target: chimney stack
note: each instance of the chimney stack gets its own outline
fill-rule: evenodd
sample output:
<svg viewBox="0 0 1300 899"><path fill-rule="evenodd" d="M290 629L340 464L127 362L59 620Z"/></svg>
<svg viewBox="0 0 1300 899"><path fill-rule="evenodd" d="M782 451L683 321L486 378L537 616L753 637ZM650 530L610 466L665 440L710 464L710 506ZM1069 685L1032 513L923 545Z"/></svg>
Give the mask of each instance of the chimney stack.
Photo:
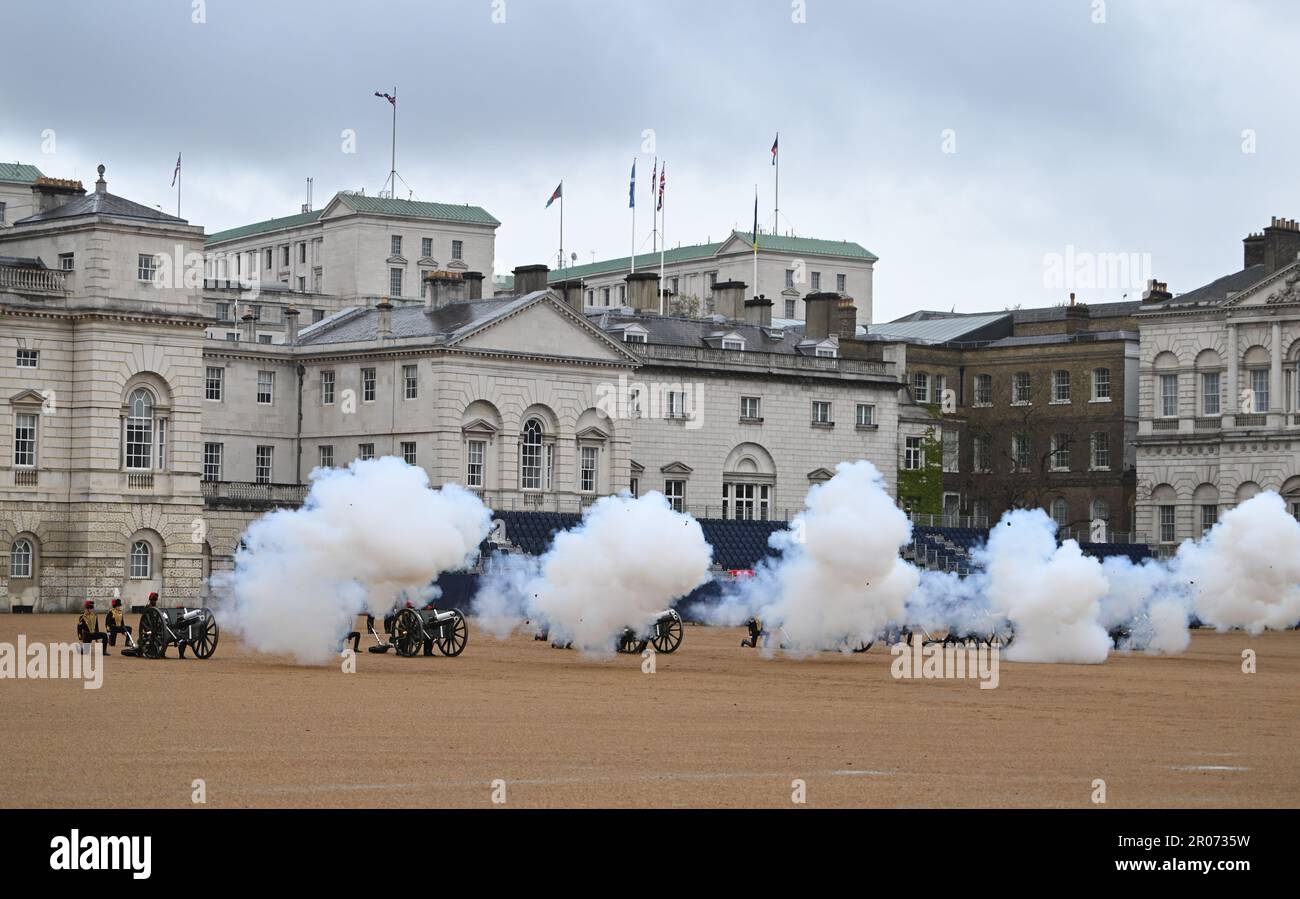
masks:
<svg viewBox="0 0 1300 899"><path fill-rule="evenodd" d="M242 317L242 332L241 339L251 343L256 343L256 328L254 314L250 311L246 311Z"/></svg>
<svg viewBox="0 0 1300 899"><path fill-rule="evenodd" d="M381 340L391 337L392 329L392 314L393 306L388 298L384 297L375 307L378 313L377 326L377 336Z"/></svg>
<svg viewBox="0 0 1300 899"><path fill-rule="evenodd" d="M773 302L761 295L744 301L744 319L747 323L761 327L770 327L772 322L772 310Z"/></svg>
<svg viewBox="0 0 1300 899"><path fill-rule="evenodd" d="M524 295L547 289L548 283L549 267L543 264L516 267L513 272L515 278L514 291L516 295Z"/></svg>
<svg viewBox="0 0 1300 899"><path fill-rule="evenodd" d="M824 340L837 330L834 319L840 297L836 292L814 292L805 296L805 338L813 340Z"/></svg>
<svg viewBox="0 0 1300 899"><path fill-rule="evenodd" d="M1266 274L1270 274L1296 261L1297 256L1300 252L1300 224L1295 220L1276 217L1272 217L1270 226L1257 233L1253 233L1243 240L1245 267L1264 265Z"/></svg>
<svg viewBox="0 0 1300 899"><path fill-rule="evenodd" d="M841 296L836 305L834 332L843 340L851 340L856 337L857 325L857 309L852 297Z"/></svg>
<svg viewBox="0 0 1300 899"><path fill-rule="evenodd" d="M559 293L565 304L578 313L582 313L584 308L584 289L583 280L574 278L558 282L551 285L552 289Z"/></svg>
<svg viewBox="0 0 1300 899"><path fill-rule="evenodd" d="M1072 301L1075 295L1071 294L1071 304L1065 308L1065 334L1073 334L1087 330L1090 319L1089 307L1085 304L1077 304Z"/></svg>
<svg viewBox="0 0 1300 899"><path fill-rule="evenodd" d="M36 213L44 212L64 205L75 198L85 195L85 190L81 181L40 177L32 184L33 206Z"/></svg>
<svg viewBox="0 0 1300 899"><path fill-rule="evenodd" d="M425 286L426 309L430 310L443 308L454 303L464 302L466 282L460 273L444 271L436 271L427 275Z"/></svg>
<svg viewBox="0 0 1300 899"><path fill-rule="evenodd" d="M482 299L482 285L484 278L483 272L473 271L463 273L462 277L465 284L465 299L470 301Z"/></svg>
<svg viewBox="0 0 1300 899"><path fill-rule="evenodd" d="M298 341L298 332L299 324L298 320L299 312L294 305L290 304L284 311L283 315L285 320L286 332L285 343L289 345L296 345Z"/></svg>
<svg viewBox="0 0 1300 899"><path fill-rule="evenodd" d="M632 273L625 277L627 300L629 306L638 313L658 314L660 310L659 285L659 277L657 272L649 271L641 271Z"/></svg>
<svg viewBox="0 0 1300 899"><path fill-rule="evenodd" d="M1172 294L1168 291L1166 283L1152 279L1148 281L1147 288L1142 297L1143 305L1159 303L1172 299Z"/></svg>
<svg viewBox="0 0 1300 899"><path fill-rule="evenodd" d="M746 307L745 294L747 286L744 282L734 280L722 282L718 282L713 285L713 314L721 315L730 320L740 321L746 318Z"/></svg>

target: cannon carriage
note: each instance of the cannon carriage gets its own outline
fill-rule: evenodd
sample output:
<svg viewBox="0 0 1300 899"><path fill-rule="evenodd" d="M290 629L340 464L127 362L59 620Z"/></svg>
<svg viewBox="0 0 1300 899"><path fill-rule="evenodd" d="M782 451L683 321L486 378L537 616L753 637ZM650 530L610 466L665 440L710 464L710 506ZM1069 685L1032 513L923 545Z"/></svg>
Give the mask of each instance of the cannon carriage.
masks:
<svg viewBox="0 0 1300 899"><path fill-rule="evenodd" d="M464 615L459 609L441 610L430 607L415 609L410 606L392 611L384 619L384 628L389 637L388 643L400 656L411 657L418 655L422 648L436 645L443 655L453 657L464 651L468 641L468 625Z"/></svg>
<svg viewBox="0 0 1300 899"><path fill-rule="evenodd" d="M185 607L163 608L148 605L140 615L133 651L124 649L124 654L153 659L164 657L168 646L187 647L193 650L195 656L200 659L206 659L212 656L217 646L220 630L211 609L205 607L195 608Z"/></svg>
<svg viewBox="0 0 1300 899"><path fill-rule="evenodd" d="M630 627L625 628L617 637L616 646L617 652L627 654L639 654L645 651L648 645L653 645L657 653L674 653L681 644L684 635L681 616L675 610L669 609L658 613L654 622L642 634Z"/></svg>

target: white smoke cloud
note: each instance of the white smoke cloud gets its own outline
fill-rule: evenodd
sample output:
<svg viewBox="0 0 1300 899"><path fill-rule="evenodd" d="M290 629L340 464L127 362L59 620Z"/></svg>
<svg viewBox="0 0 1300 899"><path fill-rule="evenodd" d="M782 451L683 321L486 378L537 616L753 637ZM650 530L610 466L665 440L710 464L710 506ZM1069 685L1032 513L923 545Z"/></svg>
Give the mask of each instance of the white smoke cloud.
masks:
<svg viewBox="0 0 1300 899"><path fill-rule="evenodd" d="M218 581L220 622L256 651L292 657L301 664L325 664L337 658L339 638L349 630L359 612L383 616L401 596L422 601L434 597L433 581L442 573L471 565L489 527L489 512L476 496L454 484L431 490L425 471L393 456L356 462L345 469L318 469L312 473L310 492L301 508L274 511L251 523L244 536L245 548L236 553L235 570Z"/></svg>
<svg viewBox="0 0 1300 899"><path fill-rule="evenodd" d="M476 622L482 630L498 639L505 639L525 622L528 614L527 606L535 593L534 583L541 575L542 557L519 554L497 553L491 557L479 579L473 605Z"/></svg>

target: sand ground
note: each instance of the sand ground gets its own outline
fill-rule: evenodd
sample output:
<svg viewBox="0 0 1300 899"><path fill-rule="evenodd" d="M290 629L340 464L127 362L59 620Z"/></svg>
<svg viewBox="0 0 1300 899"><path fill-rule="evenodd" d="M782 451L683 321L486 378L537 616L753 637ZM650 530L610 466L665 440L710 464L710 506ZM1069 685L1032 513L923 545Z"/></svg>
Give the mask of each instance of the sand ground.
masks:
<svg viewBox="0 0 1300 899"><path fill-rule="evenodd" d="M1300 633L1194 633L1191 650L1177 658L1114 654L1104 666L1002 664L998 689L980 690L975 681L898 681L890 677L890 655L878 645L865 655L822 654L810 659L767 658L739 646L740 630L688 626L679 652L656 658L655 674L644 674L637 656L594 660L519 635L501 643L477 630L471 619L471 641L460 658L405 658L361 653L354 675L332 668L304 668L249 652L226 634L211 660L140 660L109 656L99 691L65 680L0 680L0 807L181 807L190 805L194 779L204 780L209 807L491 806L494 780L504 780L507 807L791 806L794 779L805 781L807 806L1091 806L1094 779L1105 779L1107 806L1300 807ZM0 642L66 640L76 632L72 615L0 615ZM1242 673L1241 652L1257 652L1257 674Z"/></svg>

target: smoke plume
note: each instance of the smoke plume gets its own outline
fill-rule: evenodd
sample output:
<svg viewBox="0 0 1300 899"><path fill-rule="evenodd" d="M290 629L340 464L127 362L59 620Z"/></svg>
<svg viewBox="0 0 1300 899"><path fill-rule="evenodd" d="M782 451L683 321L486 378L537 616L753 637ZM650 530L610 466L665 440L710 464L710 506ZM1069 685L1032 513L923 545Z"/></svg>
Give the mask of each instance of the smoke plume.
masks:
<svg viewBox="0 0 1300 899"><path fill-rule="evenodd" d="M434 597L433 581L442 573L471 565L489 527L489 511L476 496L454 484L431 490L426 472L393 456L355 462L345 469L318 469L312 473L310 492L301 508L276 510L251 523L244 536L244 547L237 552L234 571L218 581L221 625L240 634L245 643L259 652L291 656L301 664L325 664L338 657L340 636L350 630L359 612L383 616L400 597L426 601Z"/></svg>

